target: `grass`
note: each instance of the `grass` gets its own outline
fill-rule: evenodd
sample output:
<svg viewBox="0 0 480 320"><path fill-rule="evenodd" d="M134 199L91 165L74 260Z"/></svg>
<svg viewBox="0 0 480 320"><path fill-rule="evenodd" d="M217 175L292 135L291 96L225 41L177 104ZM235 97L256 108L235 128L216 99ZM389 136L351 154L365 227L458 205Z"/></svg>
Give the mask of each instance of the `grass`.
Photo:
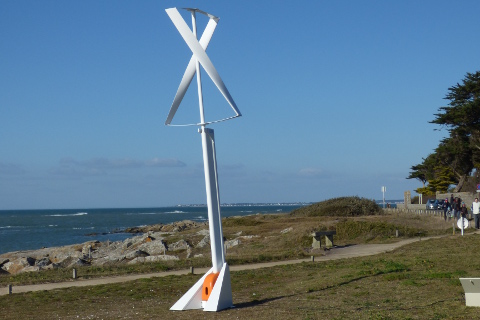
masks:
<svg viewBox="0 0 480 320"><path fill-rule="evenodd" d="M456 236L417 242L392 252L369 257L289 265L246 271L232 272L232 289L235 308L215 313L207 313L196 310L177 312L168 311L170 307L201 275L172 276L164 278L144 279L126 283L18 294L0 297L0 309L3 319L13 319L35 317L39 319L151 319L155 318L172 319L253 319L405 319L475 319L478 315L478 308L465 307L463 291L458 277L478 276L480 265L480 248L472 244L480 242L480 235Z"/></svg>
<svg viewBox="0 0 480 320"><path fill-rule="evenodd" d="M312 255L323 255L323 250L312 250L312 232L322 230L337 230L334 240L335 245L346 245L364 243L383 243L397 241L396 230L399 231L400 238L414 237L420 233L426 236L452 234L451 223L445 223L440 217L395 213L371 216L349 217L314 217L279 214L254 215L243 217L231 217L223 219L223 232L228 241L239 237L240 245L227 249L227 260L230 265L285 260L310 257ZM131 265L123 264L114 264L102 266L77 267L78 276L82 278L89 278L116 275L148 273L171 270L187 269L191 266L198 267L207 267L211 265L210 246L192 249L191 256L202 254L201 258L187 258L187 251L173 253L180 256L180 261L171 261ZM66 281L72 280L72 269L56 269L39 272L23 273L16 275L0 274L0 285L12 284L14 285ZM199 228L176 233L165 239L168 244L180 240L180 235L190 243L196 244L204 237L197 234Z"/></svg>
<svg viewBox="0 0 480 320"><path fill-rule="evenodd" d="M340 319L477 319L478 308L465 307L464 293L458 277L478 277L480 272L480 235L452 236L451 222L446 223L438 217L395 214L384 214L379 216L350 218L334 217L298 217L286 215L255 215L236 221L232 218L224 219L224 234L231 239L235 234L259 236L243 239L240 246L227 250L229 264L289 259L320 253L308 251L303 242L313 240L308 235L314 230L337 228L336 244L396 242L395 231L400 230L400 237L409 237L419 232L429 235L446 235L441 238L417 242L388 253L367 257L279 266L270 268L231 272L234 308L215 313L208 313L197 310L174 312L168 310L196 281L201 275L174 276L146 279L117 284L26 293L0 297L0 313L3 319L35 318L42 319L218 319ZM189 264L210 266L210 257L191 259L169 264L142 264L79 269L81 277L92 277L120 274L160 271L165 269L188 268ZM58 270L0 277L3 284L12 282L23 283L58 281L71 277L71 270ZM343 233L338 231L344 227L351 231ZM291 227L291 231L281 233Z"/></svg>

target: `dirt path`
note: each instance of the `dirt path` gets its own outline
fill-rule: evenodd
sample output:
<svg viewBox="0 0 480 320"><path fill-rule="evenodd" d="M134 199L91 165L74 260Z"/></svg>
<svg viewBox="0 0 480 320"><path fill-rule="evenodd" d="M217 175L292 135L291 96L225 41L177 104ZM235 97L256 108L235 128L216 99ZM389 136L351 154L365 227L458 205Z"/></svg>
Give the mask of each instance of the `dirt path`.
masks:
<svg viewBox="0 0 480 320"><path fill-rule="evenodd" d="M74 287L90 286L131 281L144 278L159 277L163 277L171 275L183 275L189 273L191 270L176 270L176 271L131 275L90 279L78 279L65 282L30 285L12 286L12 293L18 293ZM418 241L422 241L430 238L415 238L413 239L408 239L389 244L364 244L341 247L336 247L327 251L325 255L315 257L315 262L322 261L333 260L373 255L388 252L400 247ZM299 259L295 260L281 261L233 266L229 266L232 272L244 270L248 270L271 267L279 265L295 264L305 262L311 262L311 259ZM210 268L194 268L194 274L205 274ZM9 294L7 286L0 289L0 296Z"/></svg>

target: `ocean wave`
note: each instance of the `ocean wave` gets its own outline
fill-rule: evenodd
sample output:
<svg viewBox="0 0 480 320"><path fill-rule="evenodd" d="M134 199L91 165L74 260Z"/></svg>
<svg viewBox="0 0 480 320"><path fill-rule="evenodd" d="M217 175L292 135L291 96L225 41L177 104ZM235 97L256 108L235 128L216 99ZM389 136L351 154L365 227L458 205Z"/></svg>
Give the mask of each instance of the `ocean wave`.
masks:
<svg viewBox="0 0 480 320"><path fill-rule="evenodd" d="M202 216L199 216L192 218L192 220L199 221L206 221L207 219L206 217Z"/></svg>
<svg viewBox="0 0 480 320"><path fill-rule="evenodd" d="M76 230L90 230L96 228L94 227L84 227L86 228L78 227L74 227L71 229Z"/></svg>
<svg viewBox="0 0 480 320"><path fill-rule="evenodd" d="M16 229L27 228L30 226L12 226L8 225L10 226L4 226L0 227L0 229L9 229L13 228Z"/></svg>
<svg viewBox="0 0 480 320"><path fill-rule="evenodd" d="M165 212L166 213L186 213L186 212L179 210L173 210L175 211Z"/></svg>
<svg viewBox="0 0 480 320"><path fill-rule="evenodd" d="M47 225L50 227L57 227L59 225Z"/></svg>
<svg viewBox="0 0 480 320"><path fill-rule="evenodd" d="M56 217L62 217L79 216L88 215L88 213L84 212L78 212L80 213L70 214L59 214L47 215L45 216Z"/></svg>
<svg viewBox="0 0 480 320"><path fill-rule="evenodd" d="M126 213L126 215L150 215L163 214L160 212L139 212L135 213L131 212L130 213Z"/></svg>

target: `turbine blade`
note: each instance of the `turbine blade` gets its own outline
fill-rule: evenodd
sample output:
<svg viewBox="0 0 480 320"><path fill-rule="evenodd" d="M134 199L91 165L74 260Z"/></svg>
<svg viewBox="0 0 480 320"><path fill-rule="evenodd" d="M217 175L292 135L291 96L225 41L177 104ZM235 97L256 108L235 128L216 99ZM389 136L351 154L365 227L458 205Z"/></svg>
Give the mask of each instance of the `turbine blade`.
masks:
<svg viewBox="0 0 480 320"><path fill-rule="evenodd" d="M227 101L235 112L237 116L242 116L229 92L217 71L204 50L189 28L176 8L171 8L166 10L167 13L181 35L189 47L195 57L202 65L204 69L210 77Z"/></svg>
<svg viewBox="0 0 480 320"><path fill-rule="evenodd" d="M183 99L194 76L196 71L195 61L196 60L193 54L183 76L172 104L169 113L165 122L165 125L169 125L171 122L180 104ZM218 20L210 19L201 37L200 41L200 45L206 50L216 28Z"/></svg>

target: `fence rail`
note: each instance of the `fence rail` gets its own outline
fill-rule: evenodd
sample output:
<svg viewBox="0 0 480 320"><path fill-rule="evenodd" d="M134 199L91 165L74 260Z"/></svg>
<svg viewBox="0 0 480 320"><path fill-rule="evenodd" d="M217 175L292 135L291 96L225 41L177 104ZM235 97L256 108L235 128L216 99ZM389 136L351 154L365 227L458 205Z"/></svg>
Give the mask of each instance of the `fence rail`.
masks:
<svg viewBox="0 0 480 320"><path fill-rule="evenodd" d="M439 216L443 217L445 211L441 210L434 210L418 209L398 208L386 208L385 211L391 213L404 213L421 214L428 215Z"/></svg>

